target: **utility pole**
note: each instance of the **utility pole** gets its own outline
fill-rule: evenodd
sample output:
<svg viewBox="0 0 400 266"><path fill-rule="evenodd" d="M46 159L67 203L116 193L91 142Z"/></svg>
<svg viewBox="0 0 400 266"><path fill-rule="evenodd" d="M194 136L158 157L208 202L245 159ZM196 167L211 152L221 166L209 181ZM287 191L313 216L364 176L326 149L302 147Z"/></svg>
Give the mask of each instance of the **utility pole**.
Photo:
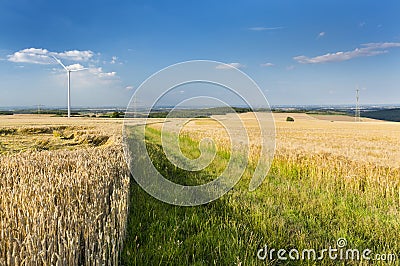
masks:
<svg viewBox="0 0 400 266"><path fill-rule="evenodd" d="M361 121L360 114L359 98L359 89L357 85L356 92L356 101L355 116L355 122L359 122Z"/></svg>
<svg viewBox="0 0 400 266"><path fill-rule="evenodd" d="M42 107L44 107L44 105L40 104L38 104L37 107L38 108L37 113L40 114L41 108Z"/></svg>

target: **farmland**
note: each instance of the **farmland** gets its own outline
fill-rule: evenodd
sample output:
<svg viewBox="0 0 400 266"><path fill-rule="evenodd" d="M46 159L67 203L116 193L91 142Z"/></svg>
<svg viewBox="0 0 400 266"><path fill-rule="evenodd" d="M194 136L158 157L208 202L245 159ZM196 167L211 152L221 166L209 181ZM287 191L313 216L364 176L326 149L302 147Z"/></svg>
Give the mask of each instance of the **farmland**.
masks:
<svg viewBox="0 0 400 266"><path fill-rule="evenodd" d="M256 252L265 245L277 249L321 249L334 246L338 238L346 238L349 248L370 249L375 253L398 253L400 249L400 176L399 163L400 124L367 119L360 123L354 123L339 116L320 117L297 113L274 114L276 126L276 155L269 173L261 186L253 192L247 191L252 169L248 168L237 185L223 197L211 203L196 207L183 207L168 205L151 197L129 178L123 157L121 140L122 120L103 120L84 118L67 119L24 115L1 117L0 142L2 148L0 178L1 199L0 234L0 264L20 263L67 264L113 264L117 261L124 265L173 264L219 265L230 264L253 265L265 263L257 259ZM190 121L182 130L180 138L185 154L190 158L197 158L199 141L206 137L214 139L219 152L210 166L199 172L188 172L175 167L167 161L161 147L160 124L152 124L148 131L146 142L154 164L161 173L177 183L200 184L217 176L227 163L226 144L231 141L220 126L210 118L201 118ZM253 152L257 151L257 143L252 136L257 135L256 123L251 113L239 114L248 129ZM286 122L287 115L293 117L295 122ZM250 155L251 162L258 159L255 153ZM279 263L275 260L267 260L269 264ZM335 264L326 259L324 264ZM223 118L229 123L229 115ZM232 136L237 139L243 136Z"/></svg>
<svg viewBox="0 0 400 266"><path fill-rule="evenodd" d="M129 176L121 150L120 136L114 132L112 122L105 125L82 120L68 121L47 116L35 117L29 115L3 118L0 131L1 150L0 187L0 265L84 265L117 264L125 233L127 215L129 186Z"/></svg>

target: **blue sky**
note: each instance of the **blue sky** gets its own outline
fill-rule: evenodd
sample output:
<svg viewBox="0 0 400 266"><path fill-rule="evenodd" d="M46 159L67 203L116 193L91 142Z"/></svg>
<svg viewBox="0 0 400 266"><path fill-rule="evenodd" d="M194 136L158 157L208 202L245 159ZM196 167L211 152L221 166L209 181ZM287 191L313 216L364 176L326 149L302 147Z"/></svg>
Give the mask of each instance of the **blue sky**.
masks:
<svg viewBox="0 0 400 266"><path fill-rule="evenodd" d="M72 106L126 106L134 90L151 74L171 64L194 59L206 59L229 63L241 69L258 83L272 105L287 104L350 104L354 102L355 86L361 87L361 103L392 104L400 103L400 1L293 1L115 1L67 1L1 0L0 5L0 106L33 106L39 104L50 106L64 106L66 102L66 76L62 69L50 56L55 55L72 68L88 67L88 70L72 73Z"/></svg>

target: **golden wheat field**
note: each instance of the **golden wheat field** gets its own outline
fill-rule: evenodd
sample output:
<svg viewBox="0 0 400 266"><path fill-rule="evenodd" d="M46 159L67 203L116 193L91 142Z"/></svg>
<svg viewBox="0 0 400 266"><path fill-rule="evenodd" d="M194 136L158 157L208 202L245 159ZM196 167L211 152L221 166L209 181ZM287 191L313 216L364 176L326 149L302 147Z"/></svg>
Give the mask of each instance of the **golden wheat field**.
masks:
<svg viewBox="0 0 400 266"><path fill-rule="evenodd" d="M380 197L385 199L391 212L396 215L400 214L398 206L400 202L400 124L395 122L388 122L364 118L362 122L354 122L354 118L348 116L334 115L330 116L318 115L311 116L303 113L274 113L276 136L276 146L274 162L283 167L278 167L282 175L290 176L294 170L299 177L308 176L318 185L322 179L330 187L329 183L340 182L342 188L351 193L369 198L371 202ZM221 149L226 149L232 140L241 136L228 135L222 123L229 123L231 116L227 115L223 117L213 117L216 119L197 119L191 120L182 128L181 133L198 140L205 138L212 138ZM249 134L250 152L250 161L258 160L259 145L256 141L259 137L259 129L253 113L239 114ZM295 121L290 123L285 120L288 116L293 117ZM161 128L161 124L156 124L152 127Z"/></svg>
<svg viewBox="0 0 400 266"><path fill-rule="evenodd" d="M0 134L1 155L0 172L0 265L117 265L125 233L128 203L129 175L124 160L121 145L120 123L79 119L68 120L46 116L16 115L11 117L0 118L1 123Z"/></svg>
<svg viewBox="0 0 400 266"><path fill-rule="evenodd" d="M31 115L0 116L0 265L116 265L124 242L128 212L129 172L125 164L122 148L122 119L60 118ZM298 114L274 114L276 133L276 148L275 163L279 172L284 175L295 169L297 174L310 176L314 185L323 179L321 188L327 190L340 188L350 193L364 198L376 208L374 201L378 196L385 199L390 215L399 218L400 190L400 172L399 168L400 154L400 124L371 120L355 123L340 116L321 117ZM223 148L230 141L222 126L211 119L192 119L181 131L195 140L210 136ZM252 113L239 115L248 129L252 151L257 150L257 126ZM286 116L294 117L295 122L286 122ZM229 124L229 114L223 120ZM153 127L159 128L161 124L154 124Z"/></svg>
<svg viewBox="0 0 400 266"><path fill-rule="evenodd" d="M276 149L278 154L282 153L297 154L323 154L342 157L363 164L372 164L380 166L386 166L394 168L398 168L400 159L400 124L395 122L386 122L365 118L361 123L354 123L354 118L348 116L334 115L316 115L312 116L300 113L275 113L274 116L276 132ZM209 137L219 141L229 141L229 137L225 132L224 127L213 119L200 119L191 121L183 128L182 133L187 133L198 138ZM249 140L251 144L257 145L258 127L253 113L240 114L240 116L249 133ZM296 122L285 122L288 116L293 117ZM229 123L229 116L222 122Z"/></svg>

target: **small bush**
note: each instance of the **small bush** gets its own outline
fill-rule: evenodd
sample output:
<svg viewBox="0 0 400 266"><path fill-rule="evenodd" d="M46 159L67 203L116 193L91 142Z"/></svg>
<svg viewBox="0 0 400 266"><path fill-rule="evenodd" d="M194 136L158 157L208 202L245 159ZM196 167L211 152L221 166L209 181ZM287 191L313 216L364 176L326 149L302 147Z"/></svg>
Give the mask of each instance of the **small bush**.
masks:
<svg viewBox="0 0 400 266"><path fill-rule="evenodd" d="M287 117L286 120L288 122L294 122L294 118L290 117Z"/></svg>
<svg viewBox="0 0 400 266"><path fill-rule="evenodd" d="M120 118L124 116L125 114L122 112L114 112L110 114L109 117L112 118Z"/></svg>

